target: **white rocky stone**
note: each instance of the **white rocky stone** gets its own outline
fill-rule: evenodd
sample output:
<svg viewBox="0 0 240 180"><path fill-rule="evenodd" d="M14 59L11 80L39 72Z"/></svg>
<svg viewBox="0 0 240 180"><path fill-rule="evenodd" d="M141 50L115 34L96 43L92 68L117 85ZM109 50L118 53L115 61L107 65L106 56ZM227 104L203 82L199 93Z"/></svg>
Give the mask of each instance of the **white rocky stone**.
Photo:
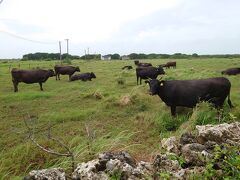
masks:
<svg viewBox="0 0 240 180"><path fill-rule="evenodd" d="M46 169L38 170L34 170L29 173L29 177L28 177L29 179L40 180L57 180L55 179L62 180L66 180L65 173L63 169L59 168L54 168L50 169Z"/></svg>
<svg viewBox="0 0 240 180"><path fill-rule="evenodd" d="M167 138L162 139L161 144L161 146L169 152L172 152L178 154L180 153L178 147L179 142L178 141L176 137L174 135L173 137Z"/></svg>
<svg viewBox="0 0 240 180"><path fill-rule="evenodd" d="M224 143L230 140L235 142L239 142L240 144L240 122L236 122L229 124L225 123L217 125L210 125L200 126L196 126L196 128L198 132L198 139L203 143L209 141L213 141L219 143Z"/></svg>

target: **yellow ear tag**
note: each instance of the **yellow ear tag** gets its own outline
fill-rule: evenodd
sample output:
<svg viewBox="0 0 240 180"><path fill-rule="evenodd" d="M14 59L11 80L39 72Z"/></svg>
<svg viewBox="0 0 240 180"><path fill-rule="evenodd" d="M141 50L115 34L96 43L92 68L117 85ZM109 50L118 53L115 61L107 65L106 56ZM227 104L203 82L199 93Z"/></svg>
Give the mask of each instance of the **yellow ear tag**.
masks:
<svg viewBox="0 0 240 180"><path fill-rule="evenodd" d="M160 86L163 86L163 83L160 83Z"/></svg>

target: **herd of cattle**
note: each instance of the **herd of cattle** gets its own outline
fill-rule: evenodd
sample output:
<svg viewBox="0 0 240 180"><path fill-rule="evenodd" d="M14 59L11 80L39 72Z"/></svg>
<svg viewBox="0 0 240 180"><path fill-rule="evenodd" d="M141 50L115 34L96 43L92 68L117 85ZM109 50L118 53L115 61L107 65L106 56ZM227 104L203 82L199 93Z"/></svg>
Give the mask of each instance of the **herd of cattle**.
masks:
<svg viewBox="0 0 240 180"><path fill-rule="evenodd" d="M222 108L225 100L228 96L228 103L231 108L233 107L230 98L230 94L231 84L229 80L223 77L210 78L206 79L188 80L157 80L158 75L162 75L166 73L163 68L169 68L171 67L176 68L176 62L168 62L155 67L150 63L141 63L137 60L134 62L136 66L137 85L142 82L142 78L146 80L145 83L148 83L150 88L149 93L151 95L158 95L165 104L171 108L171 113L174 117L176 114L176 107L180 106L192 108L200 101L207 101L211 103L218 109ZM39 83L41 91L42 89L43 91L42 84L48 80L49 76L50 77L56 76L56 80L60 80L60 75L69 75L69 81L73 81L78 80L87 81L87 80L91 81L92 78L96 78L96 76L93 72L89 73L73 74L76 72L80 72L80 68L71 66L64 66L56 65L52 71L52 69L46 70L41 69L27 70L22 70L13 68L11 72L12 76L12 80L14 87L14 92L18 92L18 83L23 82L29 84L35 83ZM240 74L240 68L233 68L222 71L222 74L231 75L235 75ZM125 66L121 69L133 69L133 66Z"/></svg>
<svg viewBox="0 0 240 180"><path fill-rule="evenodd" d="M13 68L11 72L12 76L12 80L14 87L14 92L17 92L18 90L18 84L21 82L23 82L27 84L38 83L39 83L40 87L40 90L43 90L42 85L42 83L46 82L50 76L51 77L56 76L56 80L60 80L60 74L63 75L68 75L69 77L69 81L73 81L78 80L87 81L87 80L91 81L92 78L96 78L95 74L93 72L89 73L83 73L74 75L75 72L80 72L80 68L78 67L68 66L64 66L56 65L55 67L54 65L54 70L50 69L48 70L38 69L28 70L24 70Z"/></svg>

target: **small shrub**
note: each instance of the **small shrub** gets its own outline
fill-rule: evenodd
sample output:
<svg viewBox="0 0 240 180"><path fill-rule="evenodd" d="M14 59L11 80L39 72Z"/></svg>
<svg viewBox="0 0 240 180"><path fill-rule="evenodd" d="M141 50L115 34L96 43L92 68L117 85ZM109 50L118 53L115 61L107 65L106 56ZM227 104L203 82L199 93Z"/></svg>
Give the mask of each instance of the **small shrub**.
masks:
<svg viewBox="0 0 240 180"><path fill-rule="evenodd" d="M207 179L240 179L240 153L239 148L240 147L236 146L225 145L221 147L220 146L216 146L213 153L213 158L207 163L206 168L204 173L204 177Z"/></svg>
<svg viewBox="0 0 240 180"><path fill-rule="evenodd" d="M160 132L169 131L174 131L179 127L179 123L177 119L177 118L172 117L169 113L159 113L155 116L154 121L154 123L157 128Z"/></svg>
<svg viewBox="0 0 240 180"><path fill-rule="evenodd" d="M193 111L192 116L191 115L190 120L196 122L193 124L198 125L215 124L218 122L217 117L217 113L216 109L213 108L209 103L205 102L202 102L198 104L197 105Z"/></svg>
<svg viewBox="0 0 240 180"><path fill-rule="evenodd" d="M101 92L97 90L97 91L94 92L93 95L96 99L102 99L104 97Z"/></svg>
<svg viewBox="0 0 240 180"><path fill-rule="evenodd" d="M68 64L72 64L71 60L69 59L65 59L64 58L63 63Z"/></svg>

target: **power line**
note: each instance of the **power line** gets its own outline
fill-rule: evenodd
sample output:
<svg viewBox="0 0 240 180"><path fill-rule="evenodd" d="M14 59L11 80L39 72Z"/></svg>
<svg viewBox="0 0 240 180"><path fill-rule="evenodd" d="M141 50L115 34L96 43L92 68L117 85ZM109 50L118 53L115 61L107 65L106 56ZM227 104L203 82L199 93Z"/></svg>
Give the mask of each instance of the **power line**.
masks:
<svg viewBox="0 0 240 180"><path fill-rule="evenodd" d="M58 43L58 41L52 42L47 42L35 40L31 39L21 36L15 34L2 30L0 30L1 33L4 33L15 38L16 38L27 41L35 43L44 44L54 44Z"/></svg>

